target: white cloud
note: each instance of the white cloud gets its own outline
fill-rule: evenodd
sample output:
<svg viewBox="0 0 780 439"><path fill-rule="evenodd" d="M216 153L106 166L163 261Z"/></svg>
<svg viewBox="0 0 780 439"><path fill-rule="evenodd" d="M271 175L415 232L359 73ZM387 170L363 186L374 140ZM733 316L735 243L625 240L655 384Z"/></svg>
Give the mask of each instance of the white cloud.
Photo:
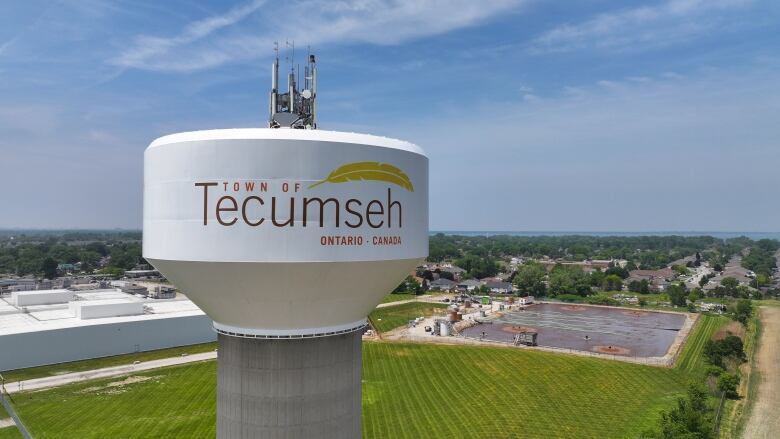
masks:
<svg viewBox="0 0 780 439"><path fill-rule="evenodd" d="M601 14L581 23L560 25L544 33L533 40L530 47L533 52L548 52L567 51L587 48L629 50L666 46L681 41L685 41L718 31L723 29L723 24L732 18L723 13L750 4L752 0L667 0L652 6L644 6Z"/></svg>
<svg viewBox="0 0 780 439"><path fill-rule="evenodd" d="M244 26L240 23L259 11L264 1L257 1L232 9L226 13L190 23L177 35L170 37L144 35L137 37L134 44L109 62L125 67L164 71L190 71L215 67L229 62L260 58L269 53L274 40L285 37L307 45L320 45L328 43L346 44L357 42L381 45L397 44L418 38L435 35L478 24L520 5L525 0L449 0L388 1L384 0L347 0L341 1L310 0L281 3L261 21Z"/></svg>
<svg viewBox="0 0 780 439"><path fill-rule="evenodd" d="M143 67L157 59L157 64L161 66L169 64L164 59L174 55L177 50L197 42L224 28L231 26L243 20L256 11L264 4L266 0L253 0L252 2L236 7L221 15L211 17L188 24L180 34L173 37L166 38L153 36L142 35L136 38L135 45L122 53L111 62L115 64L127 67ZM186 70L198 65L198 63L189 62L180 65ZM219 56L210 61L216 63L220 61Z"/></svg>
<svg viewBox="0 0 780 439"><path fill-rule="evenodd" d="M776 171L780 156L777 140L780 135L780 81L775 74L778 62L761 67L754 65L690 73L683 77L651 75L638 82L633 77L583 85L556 96L530 101L524 99L511 103L488 102L448 117L437 115L393 128L392 134L420 144L430 156L431 228L441 230L776 230L780 206L766 201L775 198L780 176Z"/></svg>

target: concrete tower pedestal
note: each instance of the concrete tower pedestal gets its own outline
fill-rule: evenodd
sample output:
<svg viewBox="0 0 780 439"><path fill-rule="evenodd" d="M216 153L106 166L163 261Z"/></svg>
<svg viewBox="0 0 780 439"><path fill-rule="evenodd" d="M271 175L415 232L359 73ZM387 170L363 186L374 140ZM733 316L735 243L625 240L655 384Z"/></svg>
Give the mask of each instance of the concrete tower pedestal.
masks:
<svg viewBox="0 0 780 439"><path fill-rule="evenodd" d="M292 339L259 339L228 336L220 333L218 339L217 438L222 439L247 438L277 438L292 439L341 438L361 438L361 351L362 329L350 333L316 338Z"/></svg>

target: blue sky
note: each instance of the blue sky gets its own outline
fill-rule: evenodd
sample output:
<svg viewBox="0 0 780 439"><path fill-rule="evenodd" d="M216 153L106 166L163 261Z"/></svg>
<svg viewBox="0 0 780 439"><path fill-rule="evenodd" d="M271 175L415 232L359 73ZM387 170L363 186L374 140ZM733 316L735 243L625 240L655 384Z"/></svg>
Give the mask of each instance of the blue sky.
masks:
<svg viewBox="0 0 780 439"><path fill-rule="evenodd" d="M638 2L513 0L459 1L234 1L185 2L77 0L50 1L6 1L0 14L0 227L141 228L143 150L156 136L196 129L261 126L266 119L273 41L295 40L301 54L309 44L318 57L320 128L383 134L419 143L430 155L431 228L437 230L694 231L780 231L780 3L768 0L670 0Z"/></svg>

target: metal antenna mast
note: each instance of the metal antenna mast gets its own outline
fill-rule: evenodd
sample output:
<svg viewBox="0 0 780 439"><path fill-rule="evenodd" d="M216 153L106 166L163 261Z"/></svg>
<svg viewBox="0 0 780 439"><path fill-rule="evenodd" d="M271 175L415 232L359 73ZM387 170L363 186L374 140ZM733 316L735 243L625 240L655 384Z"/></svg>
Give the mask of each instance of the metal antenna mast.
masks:
<svg viewBox="0 0 780 439"><path fill-rule="evenodd" d="M307 62L304 67L304 81L302 90L298 90L300 78L300 65L296 76L294 60L295 47L293 43L286 41L286 49L291 52L291 57L286 57L290 64L290 69L288 73L288 89L286 93L279 93L279 47L278 42L274 43L275 58L272 68L272 88L270 98L269 128L316 129L316 72L316 65L315 56L309 52Z"/></svg>

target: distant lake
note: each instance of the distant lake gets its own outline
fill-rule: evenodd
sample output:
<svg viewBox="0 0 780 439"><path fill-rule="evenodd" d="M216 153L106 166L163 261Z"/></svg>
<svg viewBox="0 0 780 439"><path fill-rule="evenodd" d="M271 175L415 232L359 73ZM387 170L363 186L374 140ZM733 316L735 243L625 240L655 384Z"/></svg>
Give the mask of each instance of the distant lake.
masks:
<svg viewBox="0 0 780 439"><path fill-rule="evenodd" d="M685 237L704 236L709 236L721 239L735 238L742 236L755 240L764 239L771 239L780 240L780 232L724 232L674 231L623 232L598 232L576 231L430 231L431 235L442 233L446 235L477 236L484 236L488 237L501 235L530 237L539 236L569 236L573 235L605 237L616 236L626 236L630 237L647 236L681 236Z"/></svg>

